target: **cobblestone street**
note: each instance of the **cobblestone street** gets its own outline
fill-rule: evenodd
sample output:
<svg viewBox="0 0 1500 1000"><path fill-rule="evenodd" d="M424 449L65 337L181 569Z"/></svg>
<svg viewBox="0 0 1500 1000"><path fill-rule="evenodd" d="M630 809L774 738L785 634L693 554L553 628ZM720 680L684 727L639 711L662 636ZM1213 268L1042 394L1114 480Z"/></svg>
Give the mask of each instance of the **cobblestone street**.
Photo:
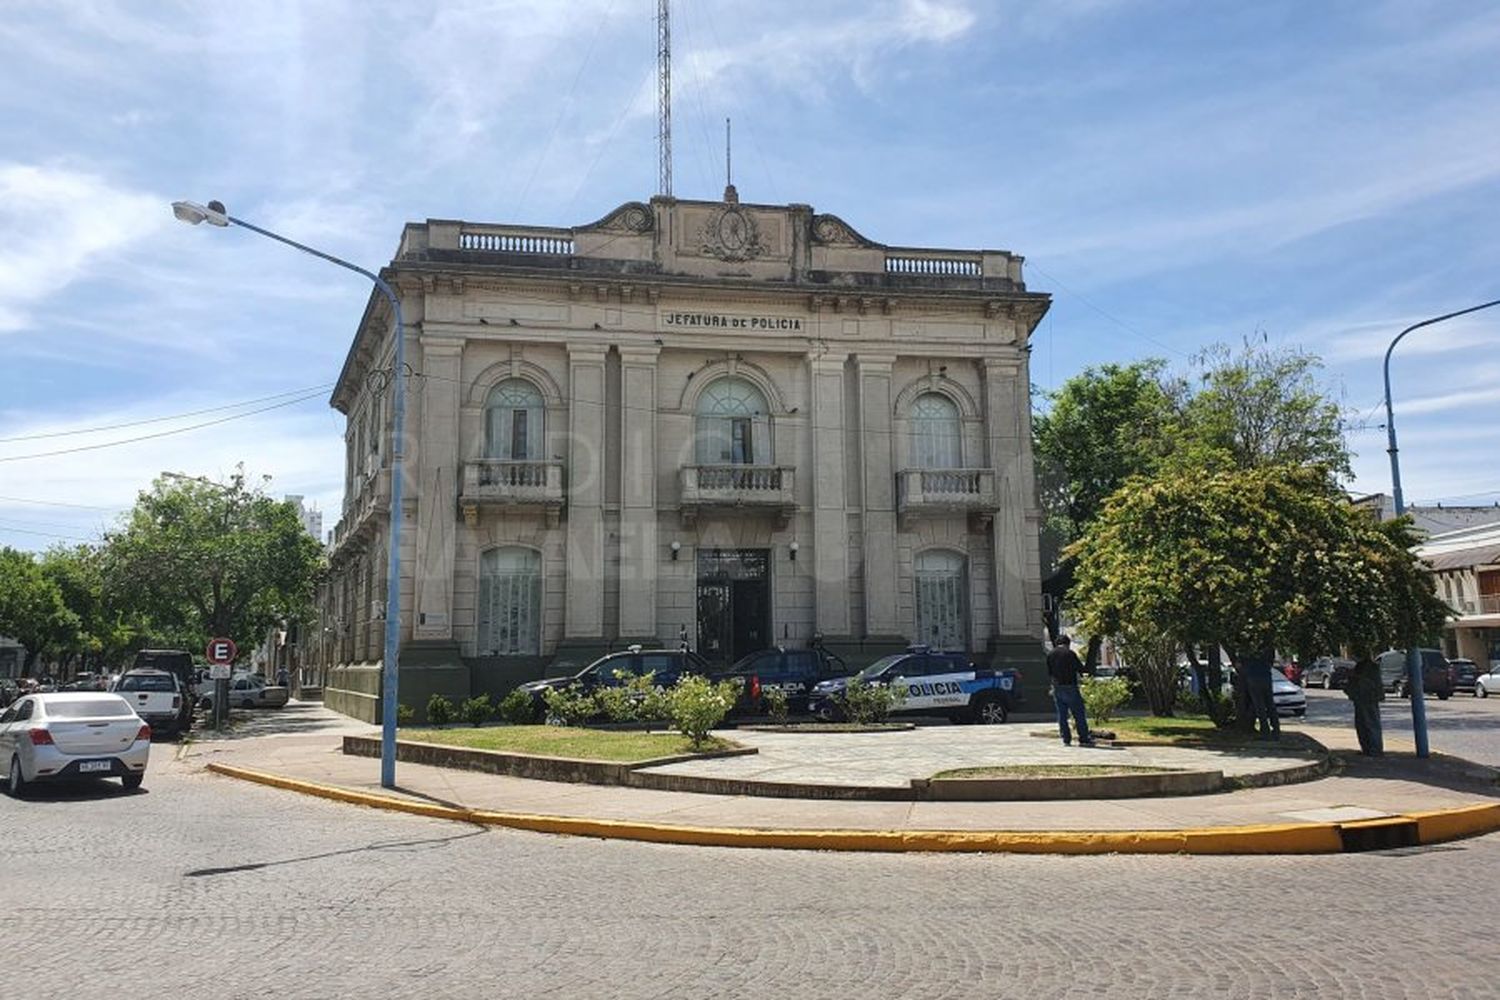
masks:
<svg viewBox="0 0 1500 1000"><path fill-rule="evenodd" d="M1500 835L1438 848L1349 856L1252 858L855 855L710 849L593 841L479 828L334 804L186 770L162 744L142 794L125 795L112 783L0 802L7 924L1 961L14 996L84 998L129 995L244 997L994 997L1490 997L1500 973L1500 956L1471 937L1500 919Z"/></svg>

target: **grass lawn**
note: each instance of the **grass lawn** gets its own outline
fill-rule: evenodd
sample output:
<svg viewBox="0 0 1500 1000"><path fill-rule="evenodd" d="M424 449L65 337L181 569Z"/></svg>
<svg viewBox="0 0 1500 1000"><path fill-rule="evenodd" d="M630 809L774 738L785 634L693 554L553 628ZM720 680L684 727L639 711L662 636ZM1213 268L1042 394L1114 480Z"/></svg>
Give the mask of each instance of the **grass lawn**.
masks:
<svg viewBox="0 0 1500 1000"><path fill-rule="evenodd" d="M1113 731L1119 739L1146 743L1175 744L1227 748L1271 747L1284 750L1318 750L1317 744L1304 734L1284 730L1279 741L1266 744L1236 729L1218 729L1207 716L1195 714L1181 714L1170 718L1144 716L1116 717L1107 722L1091 723L1091 728Z"/></svg>
<svg viewBox="0 0 1500 1000"><path fill-rule="evenodd" d="M694 752L726 749L735 745L712 737L697 751L693 750L688 739L677 733L648 733L641 731L618 731L541 725L479 727L459 726L437 729L401 729L399 739L477 749L566 758L627 763Z"/></svg>
<svg viewBox="0 0 1500 1000"><path fill-rule="evenodd" d="M1115 776L1169 772L1175 769L1129 765L1092 764L1023 764L964 768L943 771L933 776L935 780L950 779L1080 777Z"/></svg>

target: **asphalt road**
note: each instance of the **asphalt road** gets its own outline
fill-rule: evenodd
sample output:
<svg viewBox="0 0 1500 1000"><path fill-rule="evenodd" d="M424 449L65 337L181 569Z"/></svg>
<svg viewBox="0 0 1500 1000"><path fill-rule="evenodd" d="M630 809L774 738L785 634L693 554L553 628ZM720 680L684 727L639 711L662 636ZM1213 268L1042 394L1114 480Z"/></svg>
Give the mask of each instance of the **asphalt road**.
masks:
<svg viewBox="0 0 1500 1000"><path fill-rule="evenodd" d="M1480 699L1466 693L1457 693L1445 702L1429 695L1423 700L1427 711L1430 748L1500 768L1500 697ZM1352 705L1342 691L1308 690L1308 722L1323 725L1343 725L1353 729ZM1412 738L1411 702L1388 694L1382 705L1382 726L1386 739L1410 742Z"/></svg>
<svg viewBox="0 0 1500 1000"><path fill-rule="evenodd" d="M0 935L0 994L21 999L139 996L238 998L445 997L1180 997L1491 998L1500 979L1500 955L1486 940L1500 919L1500 835L1441 847L1367 855L1295 858L896 856L744 851L592 841L475 827L338 805L188 770L158 746L144 793L126 794L109 782L0 803L4 931Z"/></svg>

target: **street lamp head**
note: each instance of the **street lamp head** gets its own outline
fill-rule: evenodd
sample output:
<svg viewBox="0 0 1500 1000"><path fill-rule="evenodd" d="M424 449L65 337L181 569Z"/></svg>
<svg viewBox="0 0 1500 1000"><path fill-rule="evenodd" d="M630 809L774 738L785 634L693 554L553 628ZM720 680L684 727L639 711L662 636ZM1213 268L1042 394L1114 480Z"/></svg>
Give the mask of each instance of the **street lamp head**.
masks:
<svg viewBox="0 0 1500 1000"><path fill-rule="evenodd" d="M209 201L207 206L188 201L176 201L172 203L174 216L181 221L196 225L205 221L215 226L228 227L229 221L225 207L220 201Z"/></svg>

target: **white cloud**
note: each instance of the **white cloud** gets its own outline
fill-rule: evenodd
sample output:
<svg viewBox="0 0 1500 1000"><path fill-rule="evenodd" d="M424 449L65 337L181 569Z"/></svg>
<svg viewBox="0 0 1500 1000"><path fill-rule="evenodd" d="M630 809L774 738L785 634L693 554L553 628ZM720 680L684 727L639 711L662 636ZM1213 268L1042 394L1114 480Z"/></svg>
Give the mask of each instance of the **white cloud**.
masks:
<svg viewBox="0 0 1500 1000"><path fill-rule="evenodd" d="M1323 356L1331 362L1348 362L1366 360L1381 360L1393 338L1405 328L1430 317L1409 315L1382 319L1343 322L1331 321L1298 331L1291 338L1299 342L1322 345ZM1458 318L1412 332L1396 348L1395 357L1433 356L1478 348L1487 349L1500 348L1500 306L1497 315L1487 321L1483 314Z"/></svg>
<svg viewBox="0 0 1500 1000"><path fill-rule="evenodd" d="M122 252L166 225L162 198L118 187L94 174L67 168L11 163L0 165L0 332L21 330L29 326L32 307L109 264Z"/></svg>

